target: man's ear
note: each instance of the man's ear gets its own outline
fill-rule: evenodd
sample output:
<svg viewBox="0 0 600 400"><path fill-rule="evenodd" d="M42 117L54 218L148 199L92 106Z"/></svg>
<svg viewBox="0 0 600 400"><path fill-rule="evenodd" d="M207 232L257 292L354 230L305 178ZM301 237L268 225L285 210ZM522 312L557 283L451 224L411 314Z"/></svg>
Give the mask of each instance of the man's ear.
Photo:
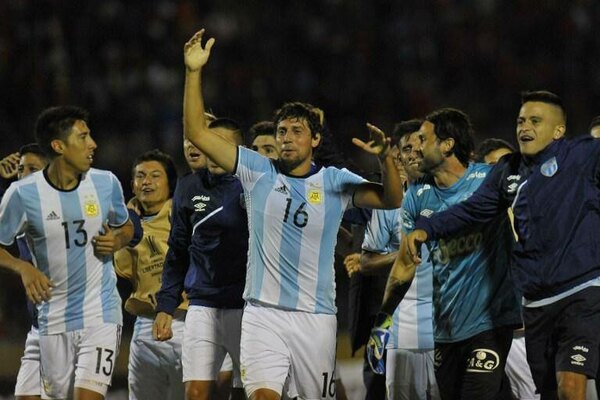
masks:
<svg viewBox="0 0 600 400"><path fill-rule="evenodd" d="M564 125L557 125L555 128L553 135L553 139L556 140L560 139L561 138L565 135L566 131L566 126Z"/></svg>
<svg viewBox="0 0 600 400"><path fill-rule="evenodd" d="M442 148L444 156L449 156L453 153L453 149L455 144L455 140L452 138L448 138L443 140L443 148Z"/></svg>
<svg viewBox="0 0 600 400"><path fill-rule="evenodd" d="M54 152L55 152L60 155L62 155L64 151L64 142L58 139L55 139L51 141L50 145Z"/></svg>
<svg viewBox="0 0 600 400"><path fill-rule="evenodd" d="M313 149L317 148L321 142L322 137L320 133L316 133L312 138L311 145Z"/></svg>

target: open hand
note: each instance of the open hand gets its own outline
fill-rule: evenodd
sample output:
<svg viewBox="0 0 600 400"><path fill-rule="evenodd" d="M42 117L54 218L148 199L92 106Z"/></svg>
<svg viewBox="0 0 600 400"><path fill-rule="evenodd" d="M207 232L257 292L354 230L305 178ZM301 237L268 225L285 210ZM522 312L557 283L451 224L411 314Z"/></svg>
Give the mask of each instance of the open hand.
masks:
<svg viewBox="0 0 600 400"><path fill-rule="evenodd" d="M367 123L366 125L369 130L370 134L370 141L365 142L360 139L356 138L351 139L354 144L370 154L376 155L380 158L384 158L387 154L390 148L391 139L386 137L385 133L374 125Z"/></svg>
<svg viewBox="0 0 600 400"><path fill-rule="evenodd" d="M202 68L207 62L209 58L211 49L215 42L215 38L211 38L206 42L205 47L202 47L202 37L205 31L204 29L200 29L184 46L184 61L186 66L189 71L196 71Z"/></svg>

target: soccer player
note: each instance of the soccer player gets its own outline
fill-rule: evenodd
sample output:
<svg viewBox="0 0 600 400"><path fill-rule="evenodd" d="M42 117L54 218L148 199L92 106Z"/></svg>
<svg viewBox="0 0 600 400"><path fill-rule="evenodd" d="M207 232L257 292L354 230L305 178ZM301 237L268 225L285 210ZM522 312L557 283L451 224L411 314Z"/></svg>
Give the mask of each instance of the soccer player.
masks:
<svg viewBox="0 0 600 400"><path fill-rule="evenodd" d="M508 253L511 237L506 214L487 224L468 231L461 231L446 239L429 243L429 259L433 265L433 294L435 353L435 374L442 399L509 398L510 394L504 371L504 366L511 342L513 329L520 324L519 308L516 295L508 277ZM379 321L386 321L409 289L416 272L415 264L405 257L408 233L412 231L417 218L425 219L469 197L479 187L491 169L485 164L470 164L469 159L473 149L472 126L467 115L456 109L440 109L428 115L419 132L422 158L419 169L427 175L416 184L409 187L402 209L402 239L399 252L389 277ZM376 329L372 344L380 352Z"/></svg>
<svg viewBox="0 0 600 400"><path fill-rule="evenodd" d="M495 165L501 157L507 154L513 153L515 150L512 145L504 140L495 138L489 138L481 142L475 153L477 162L485 163L491 165Z"/></svg>
<svg viewBox="0 0 600 400"><path fill-rule="evenodd" d="M155 322L155 337L159 340L165 340L171 337L171 323L174 310L177 306L184 286L190 302L185 321L182 363L187 399L204 399L209 397L226 354L231 356L234 366L234 387L241 387L239 360L242 309L244 304L242 294L245 281L248 246L247 213L243 206L242 186L238 179L218 166L211 157L207 157L207 168L180 179L173 201L173 219L168 252L163 271L163 283L157 299L157 314ZM217 119L209 124L218 135L233 146L243 144L242 132L234 121L226 119Z"/></svg>
<svg viewBox="0 0 600 400"><path fill-rule="evenodd" d="M389 320L390 338L385 359L385 366L373 357L369 360L375 372L381 374L385 373L388 399L440 399L434 372L434 344L432 318L432 266L430 262L421 264L405 297ZM396 257L400 243L401 219L401 208L392 210L374 210L364 239L360 268L361 273L388 273ZM407 184L413 184L424 175L419 170L420 152L419 130L422 120L410 120L398 124L395 130L399 132L398 155L400 167L404 168L408 180Z"/></svg>
<svg viewBox="0 0 600 400"><path fill-rule="evenodd" d="M251 149L268 158L276 160L279 158L279 151L275 136L275 125L270 121L263 121L255 124L250 128L249 133L252 140Z"/></svg>
<svg viewBox="0 0 600 400"><path fill-rule="evenodd" d="M595 138L600 138L600 115L592 119L589 129L590 131L590 135Z"/></svg>
<svg viewBox="0 0 600 400"><path fill-rule="evenodd" d="M133 163L132 176L132 187L135 197L128 203L139 212L143 229L143 238L136 246L123 248L115 253L114 261L117 274L131 281L133 288L133 292L125 304L125 309L136 317L129 355L128 376L129 399L182 399L184 395L181 362L183 329L187 301L180 304L175 314L172 326L173 336L171 340L163 342L154 340L152 333L156 302L156 294L160 288L163 264L168 247L167 242L171 226L171 200L177 178L175 166L170 156L158 150L152 150L139 155Z"/></svg>
<svg viewBox="0 0 600 400"><path fill-rule="evenodd" d="M337 329L333 262L335 242L343 211L352 200L357 207L394 208L400 206L402 191L393 160L388 156L389 142L378 128L368 125L374 138L367 143L355 138L354 143L370 153L380 157L384 171L383 186L368 182L348 171L331 168L318 169L311 164L312 151L320 144L321 125L314 107L301 103L288 103L276 112L274 119L281 155L278 161L271 160L240 146L235 146L223 139L205 123L203 114L196 111L204 109L200 85L202 68L207 62L215 39L209 39L203 48L201 30L185 44L186 82L184 92L184 131L187 137L214 162L228 172L234 172L243 185L250 228L250 243L247 279L244 295L246 302L242 324L241 359L244 387L250 399L279 399L287 376L290 381L289 397L312 398L330 398L335 396L334 370L336 333Z"/></svg>
<svg viewBox="0 0 600 400"><path fill-rule="evenodd" d="M413 246L427 240L435 240L489 221L504 213L509 206L514 214L513 228L516 239L512 252L512 277L523 298L523 315L528 360L537 389L543 398L585 399L587 377L595 379L598 366L600 311L600 254L597 250L597 228L600 224L598 200L600 196L600 143L589 136L568 140L564 139L566 128L566 113L560 97L548 91L523 92L516 131L520 151L502 158L477 192L464 202L442 213L420 220L407 242L414 261L418 261Z"/></svg>
<svg viewBox="0 0 600 400"><path fill-rule="evenodd" d="M24 233L36 266L13 257L5 250L0 248L0 265L20 274L29 299L38 305L39 342L41 365L40 369L45 393L49 398L103 399L110 383L119 344L122 320L120 299L116 286L116 277L112 262L112 253L128 243L133 235L133 225L129 220L120 185L112 173L91 168L96 144L92 138L87 124L88 112L70 105L50 108L41 113L36 122L36 140L50 159L48 167L12 184L0 203L0 244L9 245L17 235ZM74 387L74 393L70 393L70 387Z"/></svg>

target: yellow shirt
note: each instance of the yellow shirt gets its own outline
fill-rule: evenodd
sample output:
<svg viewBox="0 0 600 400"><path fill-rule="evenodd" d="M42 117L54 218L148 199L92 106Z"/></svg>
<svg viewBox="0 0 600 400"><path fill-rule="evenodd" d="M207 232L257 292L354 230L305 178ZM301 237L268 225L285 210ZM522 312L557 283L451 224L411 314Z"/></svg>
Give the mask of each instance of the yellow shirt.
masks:
<svg viewBox="0 0 600 400"><path fill-rule="evenodd" d="M134 247L125 247L116 252L114 256L115 269L118 275L130 280L134 290L125 304L125 310L134 315L151 317L155 316L156 294L161 288L163 265L168 248L168 239L171 226L170 222L171 200L169 199L153 219L146 221L142 220L143 237L139 244ZM184 300L177 309L187 310L188 302L184 294Z"/></svg>

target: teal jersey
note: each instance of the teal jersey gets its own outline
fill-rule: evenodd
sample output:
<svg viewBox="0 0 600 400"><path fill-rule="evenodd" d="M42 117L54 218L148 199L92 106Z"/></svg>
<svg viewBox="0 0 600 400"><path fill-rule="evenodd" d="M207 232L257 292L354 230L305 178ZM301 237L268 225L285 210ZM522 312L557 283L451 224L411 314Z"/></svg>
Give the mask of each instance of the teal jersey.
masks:
<svg viewBox="0 0 600 400"><path fill-rule="evenodd" d="M451 343L467 339L487 330L505 326L519 325L521 323L518 297L509 276L509 268L512 239L508 215L504 214L487 224L462 231L453 236L428 243L429 259L433 265L434 336L437 342ZM470 164L462 177L453 186L446 188L437 188L432 177L427 177L410 187L405 197L402 214L404 233L412 231L418 218L426 218L468 198L475 192L492 168L485 164Z"/></svg>

